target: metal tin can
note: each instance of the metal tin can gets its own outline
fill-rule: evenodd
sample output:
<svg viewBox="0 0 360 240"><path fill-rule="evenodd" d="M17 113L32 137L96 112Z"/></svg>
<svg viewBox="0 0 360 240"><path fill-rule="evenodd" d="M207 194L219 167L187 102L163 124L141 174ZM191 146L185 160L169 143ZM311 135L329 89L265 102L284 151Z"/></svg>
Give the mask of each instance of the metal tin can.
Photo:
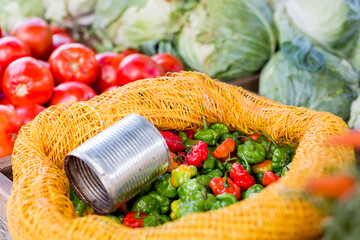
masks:
<svg viewBox="0 0 360 240"><path fill-rule="evenodd" d="M156 127L150 122L142 116L135 114L129 114L121 120L85 142L68 154L64 160L64 168L71 185L81 199L93 207L96 213L105 215L115 210L134 196L157 178L168 170L171 161L170 152L164 139Z"/></svg>

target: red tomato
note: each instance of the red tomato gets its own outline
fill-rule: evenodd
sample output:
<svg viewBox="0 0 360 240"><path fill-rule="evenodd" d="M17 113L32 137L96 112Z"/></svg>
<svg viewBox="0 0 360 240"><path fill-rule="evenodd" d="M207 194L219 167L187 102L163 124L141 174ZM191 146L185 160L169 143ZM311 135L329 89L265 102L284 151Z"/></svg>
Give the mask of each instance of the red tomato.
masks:
<svg viewBox="0 0 360 240"><path fill-rule="evenodd" d="M43 19L36 17L32 17L23 20L17 23L12 30L10 34L14 36L26 43L30 49L31 55L36 58L43 59L47 59L52 49L52 33L50 28L48 24Z"/></svg>
<svg viewBox="0 0 360 240"><path fill-rule="evenodd" d="M0 128L0 158L3 157L10 155L12 152L14 144L17 134L20 129L22 125L22 121L21 120L14 109L10 107L4 105L0 105L0 123L1 121Z"/></svg>
<svg viewBox="0 0 360 240"><path fill-rule="evenodd" d="M110 52L105 52L96 55L96 59L98 62L100 69L100 74L93 84L92 87L99 93L103 92L106 89L117 84L117 70L121 61L122 61L123 57L120 55L116 53Z"/></svg>
<svg viewBox="0 0 360 240"><path fill-rule="evenodd" d="M41 64L49 69L50 69L50 66L48 62L42 60L38 60Z"/></svg>
<svg viewBox="0 0 360 240"><path fill-rule="evenodd" d="M128 56L132 54L139 53L137 50L133 49L127 49L123 51L124 52L119 53L123 58Z"/></svg>
<svg viewBox="0 0 360 240"><path fill-rule="evenodd" d="M120 86L112 86L108 88L107 88L101 92L101 94L105 92L107 92L118 88Z"/></svg>
<svg viewBox="0 0 360 240"><path fill-rule="evenodd" d="M65 33L57 33L52 35L52 51L53 51L60 46L64 44L70 43L74 43L75 42L74 40L69 34Z"/></svg>
<svg viewBox="0 0 360 240"><path fill-rule="evenodd" d="M15 108L13 104L11 102L4 94L0 94L0 105L4 105L8 106L12 108Z"/></svg>
<svg viewBox="0 0 360 240"><path fill-rule="evenodd" d="M15 108L15 110L20 118L23 122L25 124L27 124L32 120L41 112L47 108L37 104L32 104L34 105L23 106L19 106Z"/></svg>
<svg viewBox="0 0 360 240"><path fill-rule="evenodd" d="M53 92L54 82L50 70L43 65L37 60L31 57L23 57L11 63L6 69L4 73L2 86L4 93L10 100L14 105L22 105L39 104L41 105L47 102L51 97Z"/></svg>
<svg viewBox="0 0 360 240"><path fill-rule="evenodd" d="M170 72L178 72L184 70L184 69L183 65L179 59L174 56L170 54L165 53L161 53L159 54L154 55L150 58L152 59L158 64L162 66L165 72L165 73Z"/></svg>
<svg viewBox="0 0 360 240"><path fill-rule="evenodd" d="M164 75L164 71L161 66L156 63L149 57L145 55L141 54L131 54L123 59L120 64L117 73L117 79L118 85L122 86L128 83L141 79L152 78Z"/></svg>
<svg viewBox="0 0 360 240"><path fill-rule="evenodd" d="M48 105L55 105L61 103L69 102L74 101L86 101L96 96L96 92L89 86L83 83L79 82L67 82L65 83L59 84L59 85L55 87L53 96L52 97Z"/></svg>
<svg viewBox="0 0 360 240"><path fill-rule="evenodd" d="M55 26L51 25L50 27L52 34L57 34L62 33L69 34L67 30L61 27L57 26Z"/></svg>
<svg viewBox="0 0 360 240"><path fill-rule="evenodd" d="M95 57L95 54L92 50L81 44L75 43L71 43L62 45L55 50L51 55L49 59L50 68L55 80L56 84L73 81L82 82L86 84L91 85L96 79L98 75L99 71L99 67Z"/></svg>
<svg viewBox="0 0 360 240"><path fill-rule="evenodd" d="M30 51L28 47L28 46L18 39L14 37L10 36L7 36L0 39L0 65L3 70L5 70L8 65L13 61L19 58L26 56L30 56Z"/></svg>

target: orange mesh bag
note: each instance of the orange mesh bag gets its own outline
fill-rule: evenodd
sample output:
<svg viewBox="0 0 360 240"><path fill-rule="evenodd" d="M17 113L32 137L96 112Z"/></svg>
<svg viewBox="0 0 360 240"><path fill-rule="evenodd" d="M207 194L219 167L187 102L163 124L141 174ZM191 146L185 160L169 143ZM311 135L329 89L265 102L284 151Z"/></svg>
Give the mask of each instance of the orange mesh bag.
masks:
<svg viewBox="0 0 360 240"><path fill-rule="evenodd" d="M339 118L329 113L312 111L305 108L291 107L272 101L237 87L211 79L206 75L194 72L183 72L168 76L138 81L98 96L89 101L52 106L44 111L33 121L22 128L16 142L13 154L13 166L14 182L11 196L7 206L7 215L10 232L14 239L31 239L42 240L69 239L73 240L96 239L258 239L313 239L321 234L320 222L325 216L304 198L301 192L304 188L307 180L313 176L325 174L330 171L343 171L354 165L354 152L351 148L327 145L324 141L330 137L348 130L347 125ZM267 187L252 199L240 201L228 207L203 213L190 214L184 217L157 227L132 229L117 223L103 216L93 215L78 217L69 198L69 183L64 172L63 161L65 155L85 141L130 113L137 113L148 119L160 129L171 129L180 130L201 128L203 111L208 122L223 122L233 129L238 129L248 134L266 132L278 142L289 144L297 148L289 173L278 182Z"/></svg>

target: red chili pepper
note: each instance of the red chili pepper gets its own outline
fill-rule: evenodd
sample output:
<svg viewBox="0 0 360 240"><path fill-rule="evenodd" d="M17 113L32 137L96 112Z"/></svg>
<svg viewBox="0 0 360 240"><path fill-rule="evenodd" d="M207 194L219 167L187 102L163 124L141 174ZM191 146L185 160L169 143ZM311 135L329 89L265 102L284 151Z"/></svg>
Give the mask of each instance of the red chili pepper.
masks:
<svg viewBox="0 0 360 240"><path fill-rule="evenodd" d="M169 131L160 131L160 132L164 138L167 144L170 151L173 152L180 152L184 150L184 146L182 144L182 139L177 135Z"/></svg>
<svg viewBox="0 0 360 240"><path fill-rule="evenodd" d="M142 227L143 227L143 222L144 218L148 215L145 213L141 213L143 212L134 211L136 212L131 212L126 215L123 219L123 224L129 227L135 228Z"/></svg>
<svg viewBox="0 0 360 240"><path fill-rule="evenodd" d="M211 179L210 183L209 185L213 192L215 196L225 193L229 193L232 194L239 200L241 196L241 188L237 185L229 178L227 178L227 174L224 178L219 177Z"/></svg>
<svg viewBox="0 0 360 240"><path fill-rule="evenodd" d="M193 139L194 137L195 131L193 130L184 130L186 131L182 131L185 133L189 139Z"/></svg>
<svg viewBox="0 0 360 240"><path fill-rule="evenodd" d="M268 185L279 180L279 177L272 172L270 171L266 171L263 176L262 184L265 186L269 186Z"/></svg>
<svg viewBox="0 0 360 240"><path fill-rule="evenodd" d="M246 190L253 185L257 184L256 183L254 177L249 174L239 163L234 163L231 168L230 175L230 176L234 181L236 185L240 186L242 190Z"/></svg>
<svg viewBox="0 0 360 240"><path fill-rule="evenodd" d="M199 141L197 144L192 147L191 152L191 153L186 156L187 161L188 165L193 165L197 167L201 167L202 166L202 162L207 159L208 151L209 151L207 145L204 141Z"/></svg>
<svg viewBox="0 0 360 240"><path fill-rule="evenodd" d="M228 138L224 141L211 153L213 157L217 158L218 159L224 158L229 156L229 153L233 152L235 149L235 145L236 145L235 141L231 138Z"/></svg>
<svg viewBox="0 0 360 240"><path fill-rule="evenodd" d="M256 143L259 137L259 135L258 134L254 134L252 135L251 135L246 138L246 137L241 138L241 142L244 143L247 139L247 138L252 138Z"/></svg>

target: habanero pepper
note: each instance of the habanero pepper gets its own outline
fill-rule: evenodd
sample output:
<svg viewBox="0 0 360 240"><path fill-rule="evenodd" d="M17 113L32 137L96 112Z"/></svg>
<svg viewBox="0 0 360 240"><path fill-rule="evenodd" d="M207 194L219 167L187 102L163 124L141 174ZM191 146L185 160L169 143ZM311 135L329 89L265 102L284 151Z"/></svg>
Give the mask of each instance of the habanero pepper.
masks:
<svg viewBox="0 0 360 240"><path fill-rule="evenodd" d="M249 199L257 195L264 187L260 184L256 184L250 187L245 191L243 195L243 199Z"/></svg>
<svg viewBox="0 0 360 240"><path fill-rule="evenodd" d="M237 155L240 159L249 161L247 162L251 164L256 164L261 162L265 160L265 155L266 155L264 147L260 144L256 142L255 143L253 139L247 139L244 143L244 144L239 145L237 149Z"/></svg>
<svg viewBox="0 0 360 240"><path fill-rule="evenodd" d="M287 153L285 149L280 148L276 150L275 149L273 156L271 165L272 171L274 171L276 173L281 171L283 167L284 166L288 164L290 160L290 156Z"/></svg>
<svg viewBox="0 0 360 240"><path fill-rule="evenodd" d="M143 227L143 221L146 216L149 216L145 213L136 211L135 212L131 212L126 215L123 219L123 223L124 225L132 228L136 228Z"/></svg>
<svg viewBox="0 0 360 240"><path fill-rule="evenodd" d="M202 169L203 167L203 173L206 174L210 172L215 168L216 158L211 155L210 150L208 153L207 159L204 161L203 162Z"/></svg>
<svg viewBox="0 0 360 240"><path fill-rule="evenodd" d="M181 139L183 144L184 143L185 143L188 138L186 134L183 132L178 132L178 135Z"/></svg>
<svg viewBox="0 0 360 240"><path fill-rule="evenodd" d="M170 152L171 159L170 168L169 166L168 172L170 172L170 173L182 164L181 163L180 157L175 154L176 153Z"/></svg>
<svg viewBox="0 0 360 240"><path fill-rule="evenodd" d="M183 146L181 137L169 131L160 131L161 134L164 138L167 144L170 151L173 152L180 152L184 150L184 146Z"/></svg>
<svg viewBox="0 0 360 240"><path fill-rule="evenodd" d="M237 198L233 194L227 193L224 193L217 195L216 198L217 201L212 205L211 210L214 210L222 208L230 205L236 202L237 202Z"/></svg>
<svg viewBox="0 0 360 240"><path fill-rule="evenodd" d="M216 145L216 144L218 137L220 134L214 130L207 127L206 122L204 117L203 116L204 129L199 131L194 134L194 139L204 141L206 144L211 145Z"/></svg>
<svg viewBox="0 0 360 240"><path fill-rule="evenodd" d="M210 125L210 129L212 129L219 133L220 134L224 133L228 133L230 132L228 127L225 124L221 123L214 123Z"/></svg>
<svg viewBox="0 0 360 240"><path fill-rule="evenodd" d="M225 193L228 193L232 194L239 200L241 196L241 188L237 185L229 178L228 179L227 175L226 173L224 178L219 177L215 178L214 178L211 180L209 185L213 192L215 196Z"/></svg>
<svg viewBox="0 0 360 240"><path fill-rule="evenodd" d="M150 215L149 215L144 218L143 223L143 227L153 227L161 225L167 222L171 221L170 217L166 215L161 215L157 213L155 213Z"/></svg>
<svg viewBox="0 0 360 240"><path fill-rule="evenodd" d="M264 160L266 161L253 165L252 166L252 172L256 174L257 173L259 172L264 173L266 171L272 171L271 165L272 161L270 160Z"/></svg>
<svg viewBox="0 0 360 240"><path fill-rule="evenodd" d="M212 152L212 156L213 156L218 159L224 158L229 156L229 154L235 150L236 143L235 142L232 138L228 138L223 142Z"/></svg>
<svg viewBox="0 0 360 240"><path fill-rule="evenodd" d="M188 165L193 165L197 167L201 167L202 166L202 162L206 160L209 152L207 145L204 141L200 141L193 147L192 148L190 154L188 153L186 157Z"/></svg>
<svg viewBox="0 0 360 240"><path fill-rule="evenodd" d="M155 198L152 197L147 195L143 195L143 196L138 197L133 204L132 209L131 207L131 212L140 211L144 213L149 214L156 212L160 212L160 206L158 202Z"/></svg>
<svg viewBox="0 0 360 240"><path fill-rule="evenodd" d="M272 172L270 171L266 171L263 176L262 183L263 186L267 186L279 180L279 177Z"/></svg>
<svg viewBox="0 0 360 240"><path fill-rule="evenodd" d="M191 179L178 188L178 193L180 200L184 201L182 202L191 201L195 201L203 199L206 199L207 190L206 189L199 181L195 179Z"/></svg>
<svg viewBox="0 0 360 240"><path fill-rule="evenodd" d="M171 182L171 175L170 173L166 173L163 175L159 176L157 180L154 183L154 190L160 194L169 198L173 198L177 196L177 187L173 186Z"/></svg>
<svg viewBox="0 0 360 240"><path fill-rule="evenodd" d="M189 130L182 131L188 136L186 137L190 139L194 139L194 137L195 131L191 129Z"/></svg>
<svg viewBox="0 0 360 240"><path fill-rule="evenodd" d="M258 134L254 134L246 137L241 138L241 142L244 143L248 138L252 138L256 143L258 141L259 135Z"/></svg>
<svg viewBox="0 0 360 240"><path fill-rule="evenodd" d="M257 184L256 183L254 177L249 174L239 163L234 163L231 168L230 175L230 176L234 181L235 184L241 187L242 190L246 190L253 185Z"/></svg>
<svg viewBox="0 0 360 240"><path fill-rule="evenodd" d="M174 187L178 187L184 184L186 180L188 180L197 175L198 173L196 166L183 164L181 165L171 173L171 183Z"/></svg>

